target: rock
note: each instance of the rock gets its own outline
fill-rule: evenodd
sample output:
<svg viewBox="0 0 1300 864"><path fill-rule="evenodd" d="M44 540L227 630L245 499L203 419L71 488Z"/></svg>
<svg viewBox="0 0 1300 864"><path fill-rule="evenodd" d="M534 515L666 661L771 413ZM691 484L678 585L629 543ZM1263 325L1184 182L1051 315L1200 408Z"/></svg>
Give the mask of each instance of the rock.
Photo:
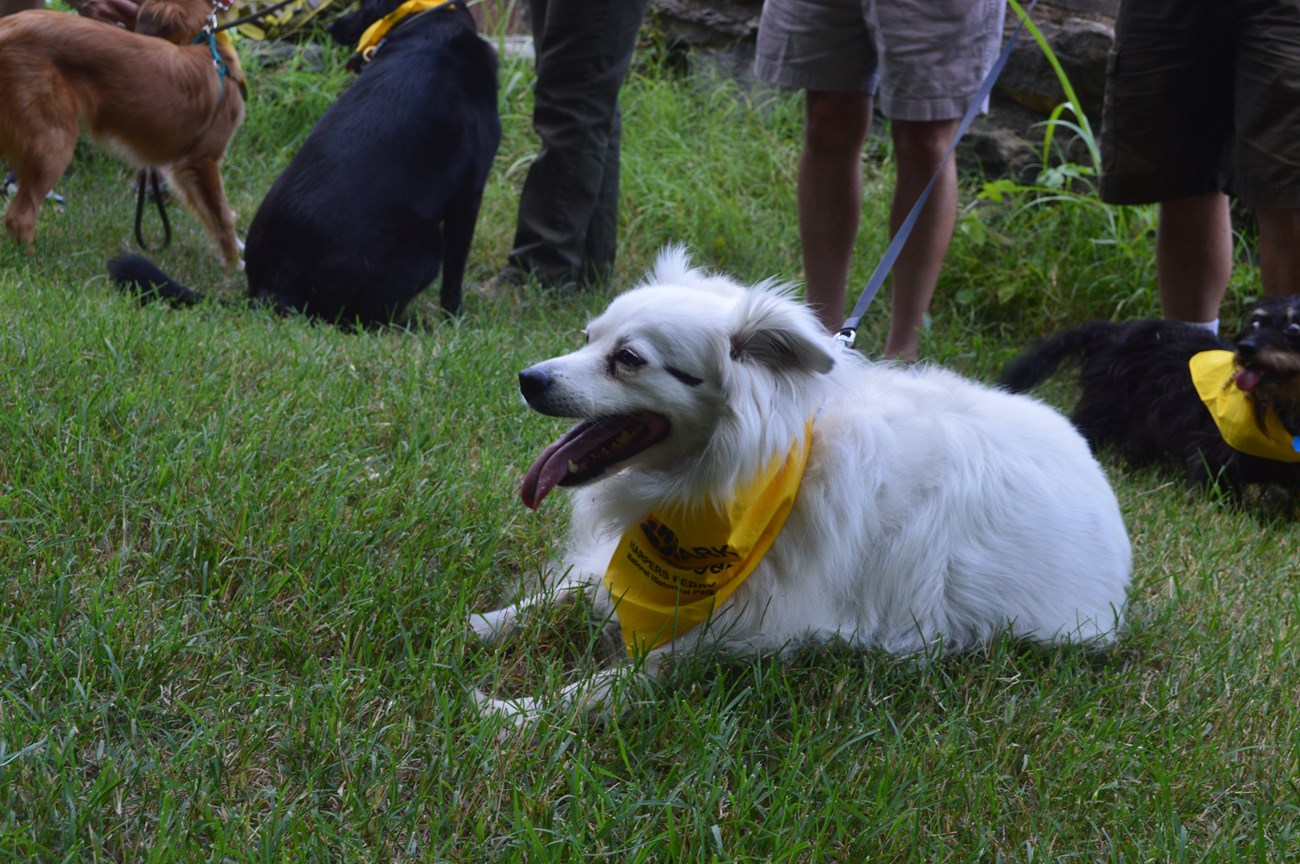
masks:
<svg viewBox="0 0 1300 864"><path fill-rule="evenodd" d="M673 36L683 40L694 46L708 46L721 47L738 39L752 39L756 36L762 5L761 0L713 0L707 3L700 0L651 0L651 8Z"/></svg>
<svg viewBox="0 0 1300 864"><path fill-rule="evenodd" d="M1035 21L1057 59L1089 118L1097 125L1100 119L1104 94L1107 56L1114 37L1113 26L1107 22L1074 17L1054 18L1048 8L1042 18ZM1047 57L1028 31L1022 33L997 84L997 91L1046 118L1067 97ZM1010 30L1015 24L1014 20L1008 22Z"/></svg>
<svg viewBox="0 0 1300 864"><path fill-rule="evenodd" d="M956 157L959 171L964 174L974 174L986 178L1009 177L1020 182L1029 182L1036 176L1040 163L1039 155L1035 147L1014 131L999 125L994 119L987 118L973 123L958 147Z"/></svg>

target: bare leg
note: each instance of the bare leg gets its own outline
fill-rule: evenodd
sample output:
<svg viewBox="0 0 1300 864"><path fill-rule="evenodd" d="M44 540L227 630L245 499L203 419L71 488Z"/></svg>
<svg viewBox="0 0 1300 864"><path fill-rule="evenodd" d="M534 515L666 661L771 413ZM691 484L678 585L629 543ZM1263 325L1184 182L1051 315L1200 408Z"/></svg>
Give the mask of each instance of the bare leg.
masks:
<svg viewBox="0 0 1300 864"><path fill-rule="evenodd" d="M891 126L897 176L890 214L891 237L895 234L932 177L937 176L934 186L894 266L892 295L893 306L890 330L884 352L886 356L917 359L924 323L938 280L955 225L958 196L956 165L952 160L943 161L957 126L957 121L922 122L893 120Z"/></svg>
<svg viewBox="0 0 1300 864"><path fill-rule="evenodd" d="M845 295L850 261L859 226L862 188L861 169L862 148L869 128L872 99L867 93L808 91L805 136L799 165L797 187L799 230L806 284L806 299L828 332L838 332L844 320Z"/></svg>
<svg viewBox="0 0 1300 864"><path fill-rule="evenodd" d="M1165 318L1196 323L1212 322L1218 318L1220 305L1231 273L1233 248L1228 197L1220 192L1161 202L1156 249L1157 278L1163 314Z"/></svg>
<svg viewBox="0 0 1300 864"><path fill-rule="evenodd" d="M1255 213L1258 222L1260 246L1260 272L1264 295L1272 296L1288 296L1300 294L1300 208L1266 208L1260 207Z"/></svg>

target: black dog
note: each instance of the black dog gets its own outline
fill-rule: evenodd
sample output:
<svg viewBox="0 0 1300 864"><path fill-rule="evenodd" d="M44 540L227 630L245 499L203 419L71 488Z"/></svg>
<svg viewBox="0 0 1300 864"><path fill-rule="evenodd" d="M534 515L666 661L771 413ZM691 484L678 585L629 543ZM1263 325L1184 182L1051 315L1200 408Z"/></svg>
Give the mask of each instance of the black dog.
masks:
<svg viewBox="0 0 1300 864"><path fill-rule="evenodd" d="M1274 484L1300 490L1300 397L1300 297L1262 299L1250 313L1242 332L1232 344L1197 327L1171 321L1145 320L1125 323L1093 322L1061 334L1029 350L1004 371L999 382L1010 391L1023 392L1052 375L1065 359L1079 356L1081 397L1070 418L1094 449L1110 444L1134 464L1146 463L1167 455L1178 459L1192 483L1223 482L1227 489L1238 494L1246 484ZM1226 442L1210 407L1237 398L1242 404L1238 419L1244 438L1231 433L1235 446ZM1194 355L1214 351L1197 360L1206 363L1199 390L1189 368Z"/></svg>
<svg viewBox="0 0 1300 864"><path fill-rule="evenodd" d="M398 319L409 302L442 272L440 304L448 314L459 310L464 272L487 175L500 140L495 51L478 36L474 20L460 0L400 18L361 68L358 78L321 117L294 158L272 186L251 222L245 252L250 301L344 325L382 323ZM109 261L109 276L123 287L179 305L193 305L203 294L177 283L143 257L131 255ZM336 20L330 31L339 42L353 45L368 25L394 12L403 0L362 0L359 10Z"/></svg>

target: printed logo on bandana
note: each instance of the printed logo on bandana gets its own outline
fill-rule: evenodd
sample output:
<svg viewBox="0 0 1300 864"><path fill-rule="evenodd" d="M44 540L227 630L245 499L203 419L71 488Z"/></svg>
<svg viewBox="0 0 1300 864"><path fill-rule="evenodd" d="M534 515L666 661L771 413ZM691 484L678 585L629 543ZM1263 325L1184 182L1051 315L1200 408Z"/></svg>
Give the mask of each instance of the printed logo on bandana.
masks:
<svg viewBox="0 0 1300 864"><path fill-rule="evenodd" d="M603 582L614 603L629 656L637 656L662 645L708 620L719 603L725 603L755 570L779 534L795 502L812 441L810 421L801 440L794 441L786 454L776 456L751 479L736 486L729 500L710 506L673 505L645 516L626 530L611 557Z"/></svg>
<svg viewBox="0 0 1300 864"><path fill-rule="evenodd" d="M704 546L682 547L679 543L676 533L651 513L641 524L641 530L654 552L664 563L681 570L688 570L700 575L720 573L732 567L740 561L740 556L725 543L717 546Z"/></svg>

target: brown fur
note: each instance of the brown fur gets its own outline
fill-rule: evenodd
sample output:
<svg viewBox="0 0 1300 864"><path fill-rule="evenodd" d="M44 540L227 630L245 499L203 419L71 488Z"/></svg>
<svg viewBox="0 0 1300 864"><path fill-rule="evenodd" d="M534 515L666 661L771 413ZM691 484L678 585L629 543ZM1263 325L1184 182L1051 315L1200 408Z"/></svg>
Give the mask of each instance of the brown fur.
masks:
<svg viewBox="0 0 1300 864"><path fill-rule="evenodd" d="M215 7L207 0L156 0L142 4L133 30L140 35L156 36L178 45L192 42L202 29Z"/></svg>
<svg viewBox="0 0 1300 864"><path fill-rule="evenodd" d="M93 139L133 165L167 168L174 184L216 242L228 267L237 267L240 256L232 213L226 198L219 167L228 143L244 117L243 75L233 51L218 42L218 50L229 70L223 82L216 73L209 44L190 44L198 29L177 44L68 14L44 10L24 12L0 19L0 156L15 173L19 187L5 216L5 229L19 244L32 245L40 207L70 163L80 130L87 131ZM213 7L205 0L147 0L140 12L141 27L172 33L186 21L202 24Z"/></svg>

